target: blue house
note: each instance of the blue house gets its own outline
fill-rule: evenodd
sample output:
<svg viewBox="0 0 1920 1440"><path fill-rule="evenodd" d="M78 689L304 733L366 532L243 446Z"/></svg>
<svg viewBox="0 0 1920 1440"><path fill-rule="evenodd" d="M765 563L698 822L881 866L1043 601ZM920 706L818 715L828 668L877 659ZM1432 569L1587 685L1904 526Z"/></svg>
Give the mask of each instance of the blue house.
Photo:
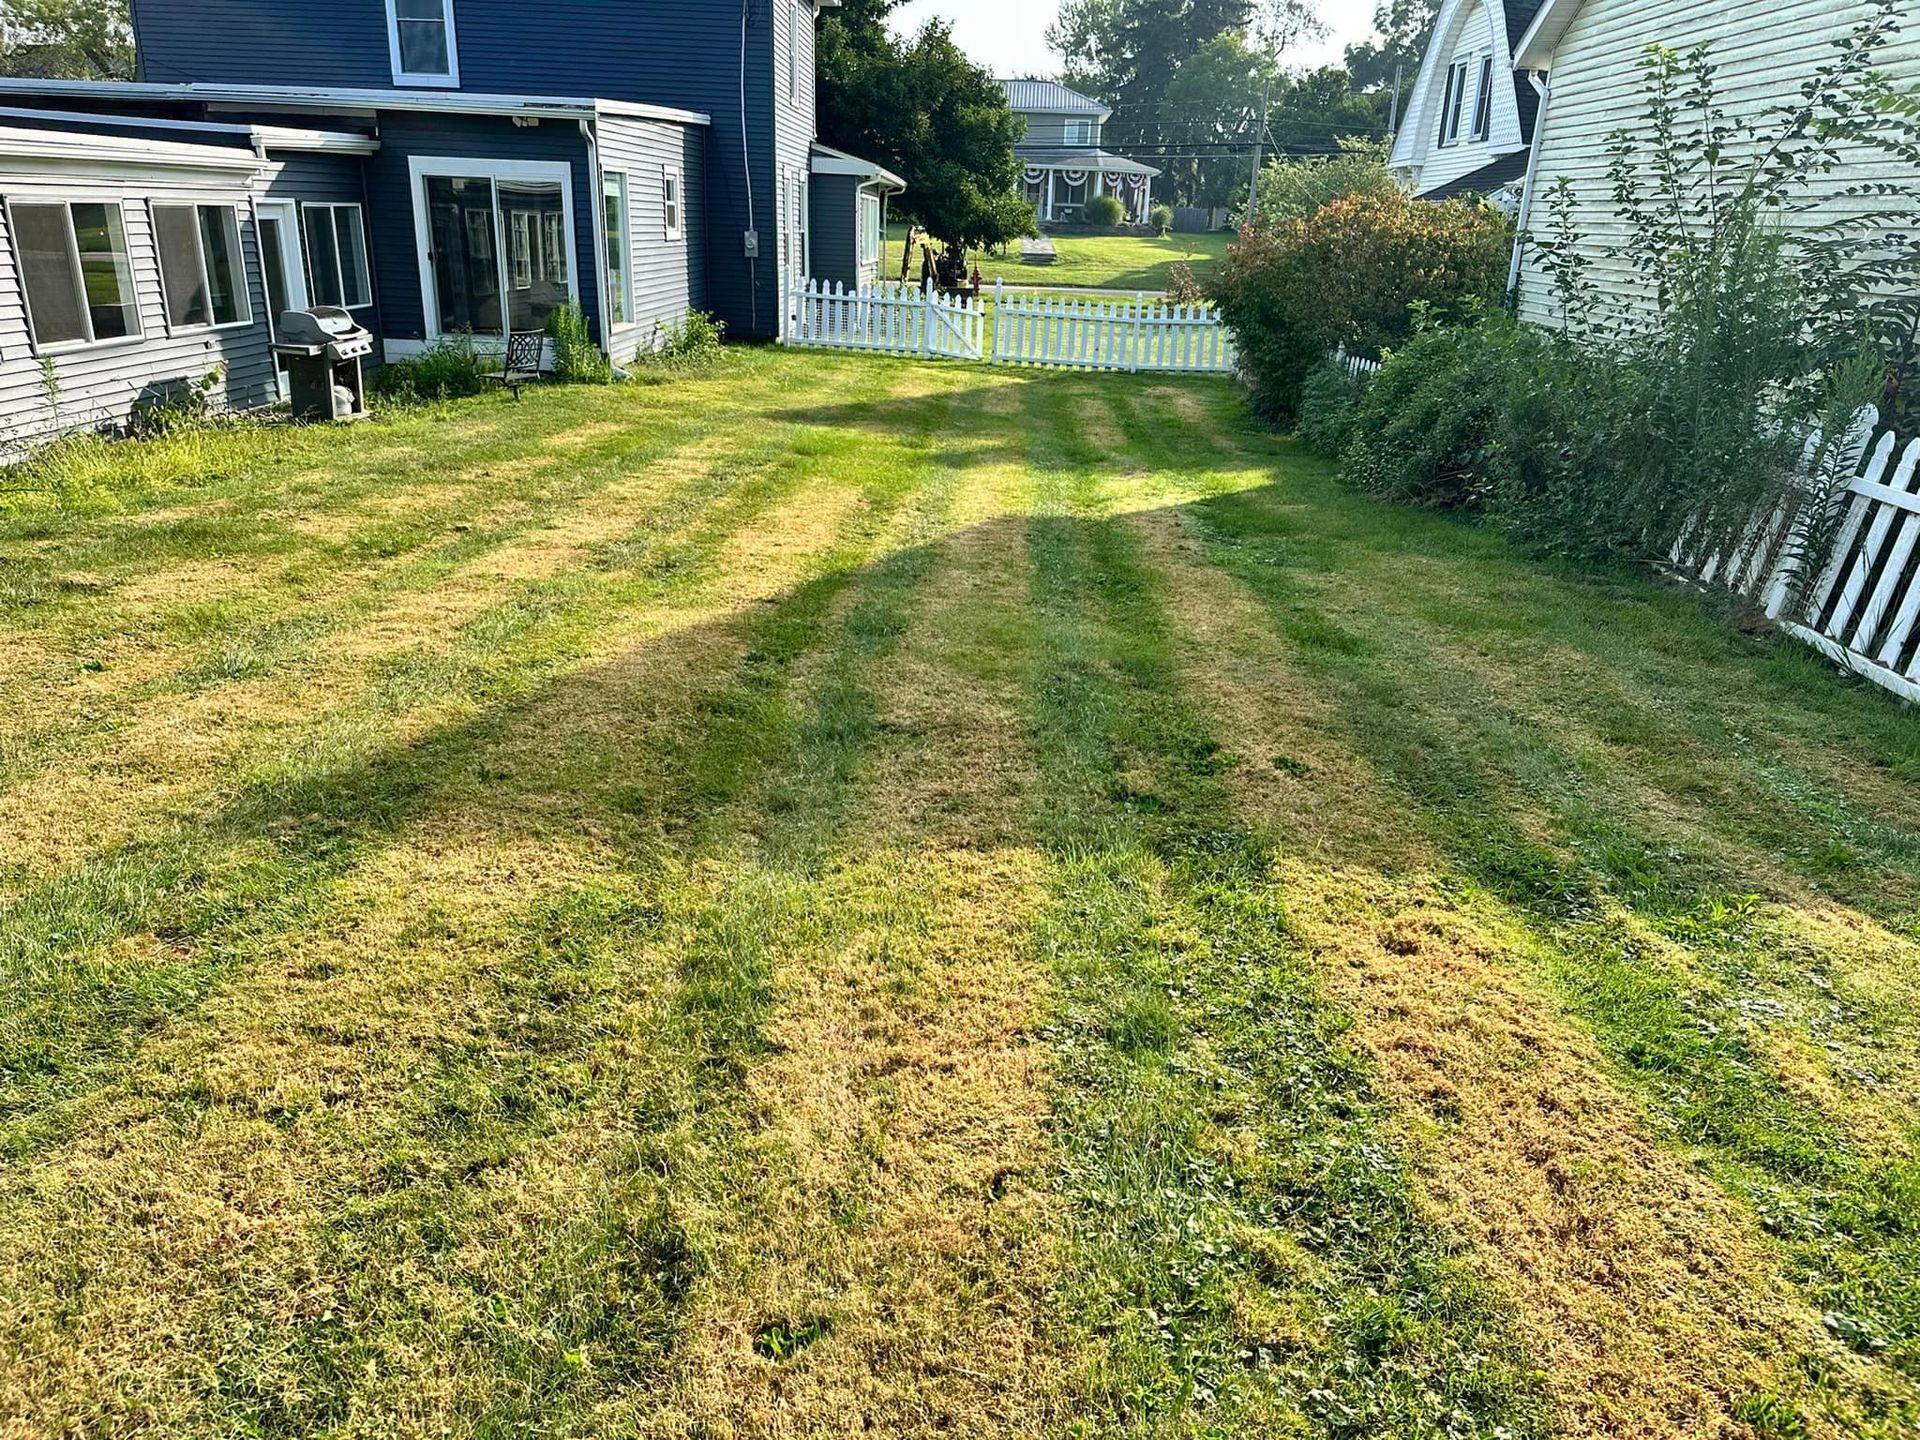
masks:
<svg viewBox="0 0 1920 1440"><path fill-rule="evenodd" d="M622 362L691 307L716 312L736 338L777 334L782 293L808 274L812 175L824 164L838 183L850 160L816 146L814 55L818 0L647 0L549 0L537 7L490 0L132 0L140 80L127 83L0 80L0 160L0 428L13 438L47 429L48 371L65 405L58 426L117 423L143 390L220 366L227 404L255 405L275 394L270 328L284 309L343 304L376 336L384 359L405 357L457 332L487 339L543 328L556 307L577 300L609 355ZM191 217L167 205L168 172L211 163L225 181ZM124 291L121 319L92 312Z"/></svg>

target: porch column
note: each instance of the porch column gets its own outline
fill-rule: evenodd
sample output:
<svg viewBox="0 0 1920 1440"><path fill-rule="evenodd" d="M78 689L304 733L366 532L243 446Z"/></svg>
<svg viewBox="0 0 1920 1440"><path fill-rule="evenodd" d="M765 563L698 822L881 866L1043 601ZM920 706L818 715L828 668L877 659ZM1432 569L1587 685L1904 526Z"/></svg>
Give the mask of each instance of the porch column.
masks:
<svg viewBox="0 0 1920 1440"><path fill-rule="evenodd" d="M1058 172L1050 166L1047 171L1047 190L1045 219L1050 222L1054 219L1055 197L1055 186Z"/></svg>

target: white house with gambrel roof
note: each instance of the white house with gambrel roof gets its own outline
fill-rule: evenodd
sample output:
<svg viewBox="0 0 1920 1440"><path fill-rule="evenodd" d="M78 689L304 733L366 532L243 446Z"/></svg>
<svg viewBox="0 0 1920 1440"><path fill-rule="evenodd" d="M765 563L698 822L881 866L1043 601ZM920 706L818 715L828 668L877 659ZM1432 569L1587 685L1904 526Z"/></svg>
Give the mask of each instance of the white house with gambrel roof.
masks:
<svg viewBox="0 0 1920 1440"><path fill-rule="evenodd" d="M1473 192L1511 206L1525 177L1539 99L1538 89L1529 76L1515 73L1514 50L1541 7L1541 0L1444 0L1392 152L1390 165L1416 196L1436 199Z"/></svg>
<svg viewBox="0 0 1920 1440"><path fill-rule="evenodd" d="M1053 80L1007 79L1001 81L1011 109L1026 121L1026 132L1015 148L1024 166L1023 197L1033 205L1042 224L1077 222L1087 201L1097 195L1112 194L1119 198L1129 220L1143 221L1150 207L1151 185L1159 170L1102 149L1103 128L1112 113L1105 105Z"/></svg>

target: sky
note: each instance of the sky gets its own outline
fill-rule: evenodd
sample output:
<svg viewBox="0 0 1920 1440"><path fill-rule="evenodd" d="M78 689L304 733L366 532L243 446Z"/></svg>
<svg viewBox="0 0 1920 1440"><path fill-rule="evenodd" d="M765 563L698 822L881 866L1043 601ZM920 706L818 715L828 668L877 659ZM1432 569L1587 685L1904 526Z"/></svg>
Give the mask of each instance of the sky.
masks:
<svg viewBox="0 0 1920 1440"><path fill-rule="evenodd" d="M953 23L957 41L970 56L996 76L1057 73L1061 62L1046 46L1045 31L1057 14L1059 0L908 0L892 16L897 29L912 32L929 16L940 15ZM1309 66L1338 61L1347 45L1373 36L1374 0L1320 0L1319 11L1329 33L1327 40L1302 47L1288 58L1296 65Z"/></svg>

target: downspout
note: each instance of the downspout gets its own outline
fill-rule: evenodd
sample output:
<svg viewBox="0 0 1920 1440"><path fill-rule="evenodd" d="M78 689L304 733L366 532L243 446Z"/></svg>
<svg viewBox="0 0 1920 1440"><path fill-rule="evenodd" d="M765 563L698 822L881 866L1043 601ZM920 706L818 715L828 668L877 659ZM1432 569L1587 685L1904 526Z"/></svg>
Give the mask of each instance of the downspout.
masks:
<svg viewBox="0 0 1920 1440"><path fill-rule="evenodd" d="M587 147L591 191L588 217L593 240L595 270L594 279L602 351L610 364L614 363L610 299L608 283L609 272L603 208L605 185L599 162L596 133L593 121L581 118L578 125ZM623 233L630 224L630 220L623 227Z"/></svg>
<svg viewBox="0 0 1920 1440"><path fill-rule="evenodd" d="M1510 311L1516 304L1525 246L1536 190L1540 157L1544 141L1551 93L1550 77L1544 82L1538 70L1528 72L1528 80L1540 98L1531 139L1530 151L1506 293L1506 302Z"/></svg>

